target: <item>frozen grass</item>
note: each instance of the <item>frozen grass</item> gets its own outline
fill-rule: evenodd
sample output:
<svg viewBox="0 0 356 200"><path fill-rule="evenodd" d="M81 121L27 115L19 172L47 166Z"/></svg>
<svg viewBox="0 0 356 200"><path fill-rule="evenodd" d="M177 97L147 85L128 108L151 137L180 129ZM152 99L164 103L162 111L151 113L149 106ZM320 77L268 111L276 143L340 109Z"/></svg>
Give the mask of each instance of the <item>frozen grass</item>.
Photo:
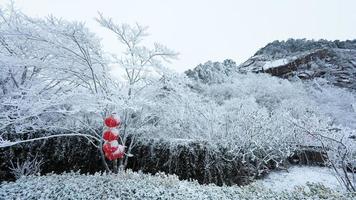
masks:
<svg viewBox="0 0 356 200"><path fill-rule="evenodd" d="M60 175L35 176L23 177L15 182L3 183L0 188L0 199L196 199L293 199L353 199L353 195L328 188L320 184L307 184L303 187L289 188L285 190L274 191L258 183L243 187L231 186L233 187L220 187L213 185L200 185L196 182L181 181L175 176L161 174L157 174L153 176L140 173L129 172L121 172L117 175L109 174L81 175L77 173L68 173ZM285 185L284 181L279 183ZM288 179L286 181L292 181L294 180ZM295 185L291 183L290 187ZM303 172L304 170L295 172Z"/></svg>

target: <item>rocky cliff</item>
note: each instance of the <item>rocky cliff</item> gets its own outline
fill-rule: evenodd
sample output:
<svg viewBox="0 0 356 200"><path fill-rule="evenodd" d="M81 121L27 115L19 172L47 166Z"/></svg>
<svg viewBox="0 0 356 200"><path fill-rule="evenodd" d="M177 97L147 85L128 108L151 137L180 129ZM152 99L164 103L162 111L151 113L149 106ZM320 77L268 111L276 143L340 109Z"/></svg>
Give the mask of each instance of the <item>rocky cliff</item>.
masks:
<svg viewBox="0 0 356 200"><path fill-rule="evenodd" d="M199 65L192 70L186 71L187 76L204 83L218 83L223 81L226 77L230 76L234 73L244 73L248 72L261 73L266 73L283 78L291 79L298 78L304 80L308 80L316 78L321 78L333 85L344 88L356 90L356 40L340 41L333 41L319 40L319 41L299 39L290 39L286 41L275 41L258 50L255 55L238 66L233 60L226 60L222 62L208 62Z"/></svg>

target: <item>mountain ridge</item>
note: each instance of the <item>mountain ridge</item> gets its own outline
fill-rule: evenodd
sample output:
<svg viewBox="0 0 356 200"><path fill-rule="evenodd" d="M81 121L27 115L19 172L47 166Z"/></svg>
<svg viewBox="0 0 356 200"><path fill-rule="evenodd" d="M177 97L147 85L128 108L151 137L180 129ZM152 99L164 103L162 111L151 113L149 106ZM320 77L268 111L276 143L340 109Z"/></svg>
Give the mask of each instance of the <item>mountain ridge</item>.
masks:
<svg viewBox="0 0 356 200"><path fill-rule="evenodd" d="M223 82L226 77L230 76L234 73L246 73L250 72L257 73L267 73L281 78L290 79L296 78L304 80L310 80L316 78L320 78L325 79L328 83L338 87L356 90L356 40L336 41L319 40L319 41L300 39L290 39L286 41L275 41L268 44L260 49L250 58L238 66L233 60L227 59L222 62L213 62L209 61L185 72L187 76L203 83L218 83Z"/></svg>

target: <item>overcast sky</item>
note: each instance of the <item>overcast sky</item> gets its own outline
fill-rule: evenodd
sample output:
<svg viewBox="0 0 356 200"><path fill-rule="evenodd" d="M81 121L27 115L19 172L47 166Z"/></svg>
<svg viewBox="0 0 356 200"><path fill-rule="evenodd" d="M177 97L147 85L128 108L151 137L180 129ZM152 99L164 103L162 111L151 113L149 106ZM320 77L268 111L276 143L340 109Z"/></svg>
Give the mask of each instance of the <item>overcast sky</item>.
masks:
<svg viewBox="0 0 356 200"><path fill-rule="evenodd" d="M170 66L179 72L210 60L221 61L226 58L233 58L238 64L252 56L257 50L273 40L284 40L290 38L324 39L335 40L356 39L356 0L228 0L102 0L15 0L15 5L28 15L35 16L45 16L49 14L66 19L85 21L91 30L95 32L102 38L105 50L113 52L120 50L114 36L98 25L94 20L97 15L97 11L103 12L107 16L111 16L116 22L137 23L149 26L150 35L148 40L162 43L180 53L179 60L173 62ZM8 0L0 0L1 4L5 4Z"/></svg>

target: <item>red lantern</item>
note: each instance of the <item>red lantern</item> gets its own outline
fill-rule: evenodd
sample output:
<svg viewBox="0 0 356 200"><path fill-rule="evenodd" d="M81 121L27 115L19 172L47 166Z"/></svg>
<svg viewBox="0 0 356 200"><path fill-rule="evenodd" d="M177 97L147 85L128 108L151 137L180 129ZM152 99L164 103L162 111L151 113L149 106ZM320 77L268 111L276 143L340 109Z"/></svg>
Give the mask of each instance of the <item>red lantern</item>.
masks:
<svg viewBox="0 0 356 200"><path fill-rule="evenodd" d="M105 142L103 146L103 150L106 154L108 153L112 154L111 153L115 152L118 148L119 146L117 141L115 140L116 141L109 142Z"/></svg>
<svg viewBox="0 0 356 200"><path fill-rule="evenodd" d="M125 146L121 145L119 145L117 140L119 136L118 130L114 127L120 126L120 118L115 115L111 115L105 119L104 124L110 129L105 130L103 134L103 138L105 142L103 146L103 150L107 159L110 160L120 159L124 157L125 153Z"/></svg>
<svg viewBox="0 0 356 200"><path fill-rule="evenodd" d="M119 117L118 117L115 115L111 115L105 119L104 122L106 126L111 128L119 126L121 122L120 121Z"/></svg>
<svg viewBox="0 0 356 200"><path fill-rule="evenodd" d="M117 129L113 128L112 129L108 129L104 131L103 135L103 139L110 142L111 141L117 140L119 136L118 131Z"/></svg>

